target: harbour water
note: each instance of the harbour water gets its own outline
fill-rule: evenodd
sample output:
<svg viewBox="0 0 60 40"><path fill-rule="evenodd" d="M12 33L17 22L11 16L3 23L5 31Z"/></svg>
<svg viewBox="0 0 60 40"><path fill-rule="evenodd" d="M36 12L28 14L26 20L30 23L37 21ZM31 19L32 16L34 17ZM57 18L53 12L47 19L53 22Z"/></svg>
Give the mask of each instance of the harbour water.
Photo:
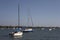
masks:
<svg viewBox="0 0 60 40"><path fill-rule="evenodd" d="M20 37L13 37L9 36L9 32L15 31L16 30L9 28L11 29L0 29L0 40L60 40L60 28L52 28L52 30L49 30L49 28L37 28L33 29L33 32L25 33ZM43 29L43 30L42 31L42 29Z"/></svg>

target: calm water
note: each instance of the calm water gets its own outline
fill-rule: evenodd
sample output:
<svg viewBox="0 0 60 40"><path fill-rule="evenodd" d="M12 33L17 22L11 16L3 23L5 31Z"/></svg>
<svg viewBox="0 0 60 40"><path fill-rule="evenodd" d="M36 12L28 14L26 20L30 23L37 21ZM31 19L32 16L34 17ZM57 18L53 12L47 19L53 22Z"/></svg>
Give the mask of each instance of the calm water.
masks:
<svg viewBox="0 0 60 40"><path fill-rule="evenodd" d="M11 32L15 30L13 29L0 29L0 40L60 40L60 28L56 28L50 31L49 32L49 28L45 28L44 30L41 30L41 28L37 29L33 29L34 31L35 32L25 33L24 33L22 37L12 37L8 35L10 31Z"/></svg>

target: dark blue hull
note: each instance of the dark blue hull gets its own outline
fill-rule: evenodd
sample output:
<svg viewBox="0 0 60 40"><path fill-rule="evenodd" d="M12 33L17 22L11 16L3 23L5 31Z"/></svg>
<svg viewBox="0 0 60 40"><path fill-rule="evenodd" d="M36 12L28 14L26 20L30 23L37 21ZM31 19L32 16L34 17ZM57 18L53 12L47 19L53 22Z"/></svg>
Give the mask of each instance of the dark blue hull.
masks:
<svg viewBox="0 0 60 40"><path fill-rule="evenodd" d="M32 32L34 31L23 31L23 33Z"/></svg>

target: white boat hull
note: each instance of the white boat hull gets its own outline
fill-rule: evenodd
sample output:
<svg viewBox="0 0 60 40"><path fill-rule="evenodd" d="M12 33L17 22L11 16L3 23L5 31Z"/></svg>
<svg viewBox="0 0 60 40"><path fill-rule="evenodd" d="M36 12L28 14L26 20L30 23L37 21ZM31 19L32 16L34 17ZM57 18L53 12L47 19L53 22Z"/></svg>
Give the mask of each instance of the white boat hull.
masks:
<svg viewBox="0 0 60 40"><path fill-rule="evenodd" d="M14 33L13 36L20 36L24 34L21 32L16 32L18 33Z"/></svg>
<svg viewBox="0 0 60 40"><path fill-rule="evenodd" d="M30 29L27 29L23 30L23 32L32 32L34 30Z"/></svg>
<svg viewBox="0 0 60 40"><path fill-rule="evenodd" d="M23 32L17 32L15 33L13 32L8 35L15 36L22 36L23 34Z"/></svg>

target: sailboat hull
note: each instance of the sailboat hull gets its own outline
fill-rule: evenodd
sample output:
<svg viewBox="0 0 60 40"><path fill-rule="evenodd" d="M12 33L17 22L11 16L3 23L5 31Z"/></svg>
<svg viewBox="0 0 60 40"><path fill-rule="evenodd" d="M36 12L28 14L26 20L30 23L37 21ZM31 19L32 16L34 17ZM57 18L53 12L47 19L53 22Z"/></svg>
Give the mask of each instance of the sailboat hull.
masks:
<svg viewBox="0 0 60 40"><path fill-rule="evenodd" d="M22 36L23 34L23 32L11 32L13 33L9 33L9 35L14 36Z"/></svg>
<svg viewBox="0 0 60 40"><path fill-rule="evenodd" d="M33 32L33 30L31 29L27 29L23 30L23 32Z"/></svg>

